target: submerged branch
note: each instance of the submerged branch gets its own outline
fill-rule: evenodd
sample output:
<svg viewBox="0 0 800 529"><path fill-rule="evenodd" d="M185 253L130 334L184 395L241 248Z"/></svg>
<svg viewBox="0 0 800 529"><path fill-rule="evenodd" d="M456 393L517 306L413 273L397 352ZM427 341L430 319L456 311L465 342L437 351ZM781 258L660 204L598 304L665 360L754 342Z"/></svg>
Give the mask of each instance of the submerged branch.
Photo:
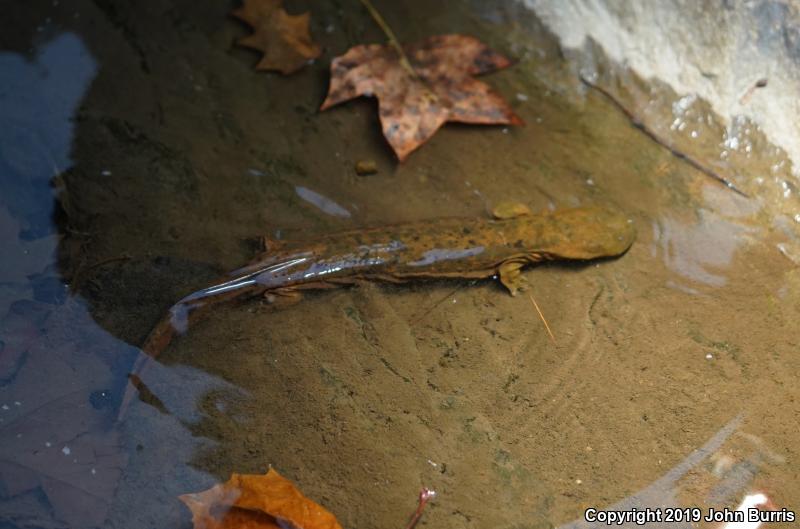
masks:
<svg viewBox="0 0 800 529"><path fill-rule="evenodd" d="M723 184L728 188L743 197L750 198L746 193L741 190L730 180L722 176L693 157L679 150L675 147L667 140L659 136L655 131L651 129L610 92L598 85L592 82L582 75L580 75L580 79L584 84L600 93L616 107L630 120L633 125L654 141L669 151L676 157L685 161L694 168L712 178Z"/></svg>

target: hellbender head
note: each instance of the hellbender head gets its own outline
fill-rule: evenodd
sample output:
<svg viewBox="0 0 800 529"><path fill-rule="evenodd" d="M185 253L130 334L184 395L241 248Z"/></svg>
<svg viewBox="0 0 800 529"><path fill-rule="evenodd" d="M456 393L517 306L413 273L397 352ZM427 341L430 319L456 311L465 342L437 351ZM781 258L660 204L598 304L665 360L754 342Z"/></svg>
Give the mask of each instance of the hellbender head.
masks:
<svg viewBox="0 0 800 529"><path fill-rule="evenodd" d="M533 241L531 247L551 258L584 260L622 255L632 244L636 233L632 220L620 212L612 209L596 207L589 207L558 211L550 215L532 218L536 225L537 240Z"/></svg>

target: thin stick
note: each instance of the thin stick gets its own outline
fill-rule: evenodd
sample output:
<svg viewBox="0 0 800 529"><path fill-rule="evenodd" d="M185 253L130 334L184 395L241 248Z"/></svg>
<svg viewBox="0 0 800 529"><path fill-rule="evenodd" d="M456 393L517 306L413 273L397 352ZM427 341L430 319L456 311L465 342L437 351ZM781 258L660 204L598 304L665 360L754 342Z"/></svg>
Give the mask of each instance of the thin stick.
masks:
<svg viewBox="0 0 800 529"><path fill-rule="evenodd" d="M658 144L670 151L674 156L685 161L697 170L718 181L734 192L746 198L751 198L747 194L736 187L734 183L714 171L689 155L679 150L668 141L660 137L656 132L649 128L631 111L627 108L613 95L608 91L600 86L590 81L581 74L580 79L587 86L596 90L606 98L626 116L636 128L640 130Z"/></svg>
<svg viewBox="0 0 800 529"><path fill-rule="evenodd" d="M410 320L410 324L415 324L425 317L445 301L463 288L463 285L460 285L454 289L436 302L419 316L416 316Z"/></svg>
<svg viewBox="0 0 800 529"><path fill-rule="evenodd" d="M90 271L96 268L101 267L114 262L121 261L126 261L131 259L131 257L127 255L121 255L123 256L114 257L95 262L94 264L83 267L79 267L74 274L72 283L74 292L78 292L82 286L82 283L85 275Z"/></svg>
<svg viewBox="0 0 800 529"><path fill-rule="evenodd" d="M552 332L548 323L539 307L537 303L531 294L529 294L529 298L540 317L543 323L550 338L554 345L557 345L553 332Z"/></svg>
<svg viewBox="0 0 800 529"><path fill-rule="evenodd" d="M431 499L435 497L436 493L434 490L423 488L419 494L418 505L415 511L412 515L405 529L414 529L422 515L425 506Z"/></svg>
<svg viewBox="0 0 800 529"><path fill-rule="evenodd" d="M88 271L98 267L104 266L111 263L119 261L126 261L132 258L128 255L124 255L108 258L97 262L93 264L86 267L83 271Z"/></svg>
<svg viewBox="0 0 800 529"><path fill-rule="evenodd" d="M409 60L393 31L374 6L370 0L361 0L361 2L368 11L374 20L384 33L386 36L390 45L395 49L399 56L401 65L412 77L417 78L419 77Z"/></svg>
<svg viewBox="0 0 800 529"><path fill-rule="evenodd" d="M754 93L756 89L766 87L768 82L767 78L761 78L751 85L744 94L740 97L739 102L742 105L747 104Z"/></svg>

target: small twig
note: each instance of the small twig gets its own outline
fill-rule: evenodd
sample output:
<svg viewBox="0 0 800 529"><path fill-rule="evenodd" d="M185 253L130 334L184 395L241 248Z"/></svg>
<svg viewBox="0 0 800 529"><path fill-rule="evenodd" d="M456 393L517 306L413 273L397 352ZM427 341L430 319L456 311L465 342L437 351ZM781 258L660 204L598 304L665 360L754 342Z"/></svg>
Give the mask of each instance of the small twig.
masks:
<svg viewBox="0 0 800 529"><path fill-rule="evenodd" d="M640 130L654 141L669 151L676 157L685 161L697 170L718 181L736 193L747 198L751 198L746 193L742 191L732 182L726 178L720 175L691 156L679 150L666 140L660 137L656 132L651 129L631 111L626 107L613 95L608 91L600 86L590 81L581 74L579 79L587 86L596 90L606 98L626 116L636 128Z"/></svg>
<svg viewBox="0 0 800 529"><path fill-rule="evenodd" d="M83 271L88 271L98 267L104 266L113 262L122 261L126 261L132 258L128 255L120 255L122 256L113 257L102 260L95 263L86 267Z"/></svg>
<svg viewBox="0 0 800 529"><path fill-rule="evenodd" d="M361 2L368 11L374 20L387 37L389 45L393 47L399 56L401 66L415 79L420 78L414 69L393 31L374 6L370 0L361 0Z"/></svg>
<svg viewBox="0 0 800 529"><path fill-rule="evenodd" d="M529 294L529 298L540 317L553 344L557 345L553 332L552 332L548 323L539 307L532 294Z"/></svg>
<svg viewBox="0 0 800 529"><path fill-rule="evenodd" d="M422 515L424 509L427 503L436 496L436 491L426 488L424 488L419 492L418 505L415 511L412 515L405 529L413 529L417 524Z"/></svg>
<svg viewBox="0 0 800 529"><path fill-rule="evenodd" d="M66 225L63 229L67 232L73 235L77 235L89 238L93 237L94 234L92 232L80 231L76 229L72 228Z"/></svg>
<svg viewBox="0 0 800 529"><path fill-rule="evenodd" d="M769 81L765 78L761 78L749 87L744 94L740 97L739 102L742 106L743 105L747 104L754 93L756 89L766 87Z"/></svg>
<svg viewBox="0 0 800 529"><path fill-rule="evenodd" d="M420 315L413 318L410 321L411 324L415 324L424 318L445 301L456 293L463 288L463 285L460 285L454 289L437 301Z"/></svg>
<svg viewBox="0 0 800 529"><path fill-rule="evenodd" d="M84 276L90 271L96 268L101 267L114 262L121 261L126 261L131 259L131 256L126 255L114 257L105 259L84 267L80 267L75 273L73 277L73 291L78 292L81 288Z"/></svg>

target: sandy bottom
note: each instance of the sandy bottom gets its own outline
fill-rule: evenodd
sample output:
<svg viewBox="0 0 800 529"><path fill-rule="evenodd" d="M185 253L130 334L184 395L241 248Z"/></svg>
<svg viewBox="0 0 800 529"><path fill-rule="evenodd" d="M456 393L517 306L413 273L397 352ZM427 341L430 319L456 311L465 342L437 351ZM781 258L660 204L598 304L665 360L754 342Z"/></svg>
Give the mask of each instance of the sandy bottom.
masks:
<svg viewBox="0 0 800 529"><path fill-rule="evenodd" d="M326 51L319 61L290 78L252 71L256 55L231 44L248 30L228 16L229 2L170 1L131 7L122 1L100 0L53 7L47 2L19 18L9 46L23 53L63 32L75 33L99 67L75 114L70 168L63 176L59 273L71 284L71 295L116 345L100 349L109 393L118 399L138 346L171 303L254 256L253 238L280 230L284 237L444 216L485 216L492 204L513 198L536 210L594 204L612 204L631 215L639 237L625 257L582 266L545 265L526 270L529 292L513 298L494 281L439 281L394 285L364 283L352 288L306 294L300 303L279 307L260 300L222 306L169 348L144 378L154 398L137 401L118 427L115 444L128 457L111 489L107 527L189 527L189 514L175 495L205 488L234 472L260 473L272 465L353 529L403 527L423 485L439 493L423 517L422 527L547 528L582 519L584 508L609 506L632 496L641 505L736 506L747 492L765 491L778 507L800 507L797 466L800 402L797 322L800 318L800 269L787 256L795 243L789 212L795 203L783 198L776 175L759 170L780 155L766 147L720 162L716 127L707 124L696 154L735 176L753 198L742 198L692 168L644 135L601 95L582 86L575 77L576 63L566 59L535 20L512 5L471 8L463 2L377 2L403 41L444 32L469 32L518 58L517 65L486 79L514 104L527 126L518 128L448 126L400 166L380 137L374 101L357 101L319 114L330 59L356 43L381 41L382 36L355 1L313 5L312 30ZM333 216L300 198L297 185L328 197L351 215ZM37 516L8 515L13 527L53 515L44 497L18 507ZM669 135L672 106L641 109ZM357 177L352 166L364 158L377 161L378 174ZM533 294L555 335L552 342L528 296ZM655 86L658 102L679 99ZM42 34L35 29L46 16L53 19ZM113 417L112 406L96 408Z"/></svg>

